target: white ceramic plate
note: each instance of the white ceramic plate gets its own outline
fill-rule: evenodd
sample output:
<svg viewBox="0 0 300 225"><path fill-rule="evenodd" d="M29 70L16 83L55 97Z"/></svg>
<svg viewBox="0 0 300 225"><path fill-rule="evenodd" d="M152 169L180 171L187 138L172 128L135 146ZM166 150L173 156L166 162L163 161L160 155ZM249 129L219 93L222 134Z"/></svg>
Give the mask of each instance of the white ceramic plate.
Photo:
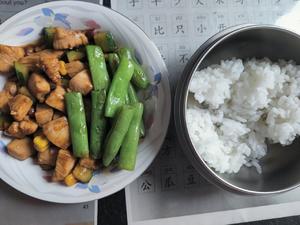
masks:
<svg viewBox="0 0 300 225"><path fill-rule="evenodd" d="M61 26L74 29L81 29L94 28L111 31L120 45L134 48L138 59L148 73L151 80L151 85L147 91L142 95L145 100L145 122L147 135L139 146L136 168L133 172L122 171L112 168L95 173L89 184L78 183L72 187L67 187L63 185L49 182L50 174L44 171L30 159L21 162L9 156L6 151L6 145L10 140L1 134L0 141L0 177L7 183L16 189L30 196L47 201L63 203L70 203L83 202L102 198L118 191L123 188L137 178L151 163L158 153L164 139L168 126L170 114L170 92L167 69L155 45L145 34L145 33L125 17L110 9L94 4L84 2L72 1L55 1L33 7L19 13L14 16L5 22L0 27L0 44L19 45L27 44L37 39L43 27L48 26ZM4 76L0 76L0 88L2 89L5 80Z"/></svg>

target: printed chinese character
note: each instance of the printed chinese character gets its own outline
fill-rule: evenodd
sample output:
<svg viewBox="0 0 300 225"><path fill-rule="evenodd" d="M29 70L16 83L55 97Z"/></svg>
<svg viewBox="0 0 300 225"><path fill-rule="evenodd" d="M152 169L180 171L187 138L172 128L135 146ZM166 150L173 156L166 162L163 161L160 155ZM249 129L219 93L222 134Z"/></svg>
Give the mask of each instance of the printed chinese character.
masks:
<svg viewBox="0 0 300 225"><path fill-rule="evenodd" d="M201 1L203 0L197 0L195 3L196 7L198 5L203 5L205 4Z"/></svg>
<svg viewBox="0 0 300 225"><path fill-rule="evenodd" d="M192 185L196 184L196 183L195 179L194 174L190 174L187 179L187 185Z"/></svg>
<svg viewBox="0 0 300 225"><path fill-rule="evenodd" d="M244 0L236 0L236 3L243 5L244 4Z"/></svg>
<svg viewBox="0 0 300 225"><path fill-rule="evenodd" d="M188 54L186 53L181 53L183 54L179 54L179 59L180 57L179 61L180 63L185 64L189 59L188 58Z"/></svg>
<svg viewBox="0 0 300 225"><path fill-rule="evenodd" d="M155 4L157 7L159 3L162 3L162 0L151 0L151 2Z"/></svg>
<svg viewBox="0 0 300 225"><path fill-rule="evenodd" d="M198 33L202 33L200 34L205 33L203 32L207 30L207 29L203 24L201 24L196 28L197 32Z"/></svg>
<svg viewBox="0 0 300 225"><path fill-rule="evenodd" d="M219 31L224 30L226 28L225 24L222 23L218 25L218 27Z"/></svg>
<svg viewBox="0 0 300 225"><path fill-rule="evenodd" d="M132 7L135 7L136 5L137 2L138 4L139 0L130 0L129 3Z"/></svg>
<svg viewBox="0 0 300 225"><path fill-rule="evenodd" d="M172 176L167 176L165 180L164 187L168 189L175 186L175 182L173 181Z"/></svg>
<svg viewBox="0 0 300 225"><path fill-rule="evenodd" d="M184 28L183 24L179 24L181 25L177 25L176 28L176 34L180 32L183 34L186 32L184 32Z"/></svg>
<svg viewBox="0 0 300 225"><path fill-rule="evenodd" d="M162 26L158 25L155 27L154 28L154 35L164 35L165 33L164 28Z"/></svg>
<svg viewBox="0 0 300 225"><path fill-rule="evenodd" d="M174 6L178 6L181 2L181 0L175 0L174 5Z"/></svg>
<svg viewBox="0 0 300 225"><path fill-rule="evenodd" d="M216 0L216 3L220 5L223 4L224 4L224 0Z"/></svg>
<svg viewBox="0 0 300 225"><path fill-rule="evenodd" d="M149 181L145 179L141 186L142 191L149 191L152 185Z"/></svg>

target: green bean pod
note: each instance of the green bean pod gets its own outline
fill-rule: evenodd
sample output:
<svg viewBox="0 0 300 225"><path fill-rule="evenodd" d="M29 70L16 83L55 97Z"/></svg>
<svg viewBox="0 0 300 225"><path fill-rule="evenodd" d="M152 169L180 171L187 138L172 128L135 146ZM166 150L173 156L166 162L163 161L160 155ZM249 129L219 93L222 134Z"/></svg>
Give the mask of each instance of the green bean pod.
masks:
<svg viewBox="0 0 300 225"><path fill-rule="evenodd" d="M88 157L89 155L88 135L86 121L84 106L82 95L81 93L77 92L69 92L64 95L65 100L66 102L68 118L70 129L72 143L73 153L75 157L83 158L84 157Z"/></svg>
<svg viewBox="0 0 300 225"><path fill-rule="evenodd" d="M105 90L101 90L103 91L92 91L91 95L92 105L91 115L90 136L90 153L91 157L95 159L99 159L101 157L102 151L102 147L103 141L105 137L107 124L106 118L104 118L104 106L106 97L106 93Z"/></svg>
<svg viewBox="0 0 300 225"><path fill-rule="evenodd" d="M122 106L120 111L117 116L109 133L105 144L103 159L103 165L107 167L108 166L109 166L115 157L117 155L122 144L125 136L129 128L130 124L135 112L135 108L129 105L126 105Z"/></svg>
<svg viewBox="0 0 300 225"><path fill-rule="evenodd" d="M134 68L132 62L126 57L121 57L119 66L112 80L112 82L107 96L105 108L105 116L108 117L114 117L118 110L125 104L127 91L128 91L128 86L132 77Z"/></svg>
<svg viewBox="0 0 300 225"><path fill-rule="evenodd" d="M136 160L138 145L140 134L140 126L143 113L143 104L141 103L136 103L133 105L134 109L134 115L132 119L126 135L123 142L121 147L120 154L119 165L118 163L119 168L127 170L134 170L136 162Z"/></svg>
<svg viewBox="0 0 300 225"><path fill-rule="evenodd" d="M132 77L132 81L135 86L139 88L144 89L148 87L150 83L148 76L145 72L141 66L137 61L134 55L133 50L133 49L126 48L122 48L118 50L118 53L120 57L123 55L131 59L134 67L134 72Z"/></svg>
<svg viewBox="0 0 300 225"><path fill-rule="evenodd" d="M131 104L138 103L139 101L138 97L134 88L133 85L129 84L128 91L128 96L130 105ZM145 136L145 129L144 124L142 119L141 118L140 132L140 136L143 137Z"/></svg>
<svg viewBox="0 0 300 225"><path fill-rule="evenodd" d="M111 53L107 55L107 61L109 70L111 75L113 76L113 73L114 75L119 65L120 61L118 54L115 53Z"/></svg>
<svg viewBox="0 0 300 225"><path fill-rule="evenodd" d="M107 71L105 59L104 54L99 46L93 45L87 45L86 48L87 56L91 73L93 84L94 90L99 91L103 89L107 90L110 84L110 79Z"/></svg>

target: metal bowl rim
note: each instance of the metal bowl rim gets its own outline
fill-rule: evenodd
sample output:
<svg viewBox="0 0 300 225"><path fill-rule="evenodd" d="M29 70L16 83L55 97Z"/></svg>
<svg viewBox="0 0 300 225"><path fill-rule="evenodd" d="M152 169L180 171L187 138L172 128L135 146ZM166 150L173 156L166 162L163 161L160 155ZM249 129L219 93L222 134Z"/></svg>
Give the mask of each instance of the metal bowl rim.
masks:
<svg viewBox="0 0 300 225"><path fill-rule="evenodd" d="M195 72L199 67L208 54L211 52L224 41L233 36L246 31L258 29L264 29L275 30L281 32L283 32L295 37L300 40L300 35L290 30L274 25L258 25L248 24L237 28L231 32L226 32L225 34L214 41L202 52L196 62L189 71L189 73L183 84L183 104L178 107L183 107L181 121L181 125L185 131L185 138L191 148L189 149L198 162L199 164L199 159L203 167L200 173L215 184L223 188L228 189L232 191L236 191L244 194L257 195L264 195L277 194L292 190L300 186L300 180L295 184L291 186L282 189L267 191L255 191L248 189L239 187L227 181L223 178L218 175L212 168L208 166L204 159L198 154L188 132L187 124L186 119L186 114L188 94L188 88L191 80Z"/></svg>

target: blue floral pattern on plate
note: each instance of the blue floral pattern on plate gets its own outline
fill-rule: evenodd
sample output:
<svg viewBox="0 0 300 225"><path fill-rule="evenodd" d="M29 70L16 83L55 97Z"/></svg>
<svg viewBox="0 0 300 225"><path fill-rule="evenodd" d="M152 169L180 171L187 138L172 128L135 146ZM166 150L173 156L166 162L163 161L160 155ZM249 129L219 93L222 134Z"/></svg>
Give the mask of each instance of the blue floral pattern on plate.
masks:
<svg viewBox="0 0 300 225"><path fill-rule="evenodd" d="M82 190L88 189L90 192L95 193L100 193L101 191L100 187L99 186L99 185L94 184L90 184L92 183L91 181L88 183L84 183L78 182L75 186L76 189L84 189ZM100 173L99 171L94 171L93 176L94 176Z"/></svg>
<svg viewBox="0 0 300 225"><path fill-rule="evenodd" d="M34 18L34 20L35 24L41 27L58 26L60 27L71 28L71 24L68 20L68 14L59 13L55 13L52 9L48 8L43 8L41 9L42 15L40 16L38 16ZM16 36L26 36L30 34L34 31L34 28L32 27L27 27L17 32Z"/></svg>

